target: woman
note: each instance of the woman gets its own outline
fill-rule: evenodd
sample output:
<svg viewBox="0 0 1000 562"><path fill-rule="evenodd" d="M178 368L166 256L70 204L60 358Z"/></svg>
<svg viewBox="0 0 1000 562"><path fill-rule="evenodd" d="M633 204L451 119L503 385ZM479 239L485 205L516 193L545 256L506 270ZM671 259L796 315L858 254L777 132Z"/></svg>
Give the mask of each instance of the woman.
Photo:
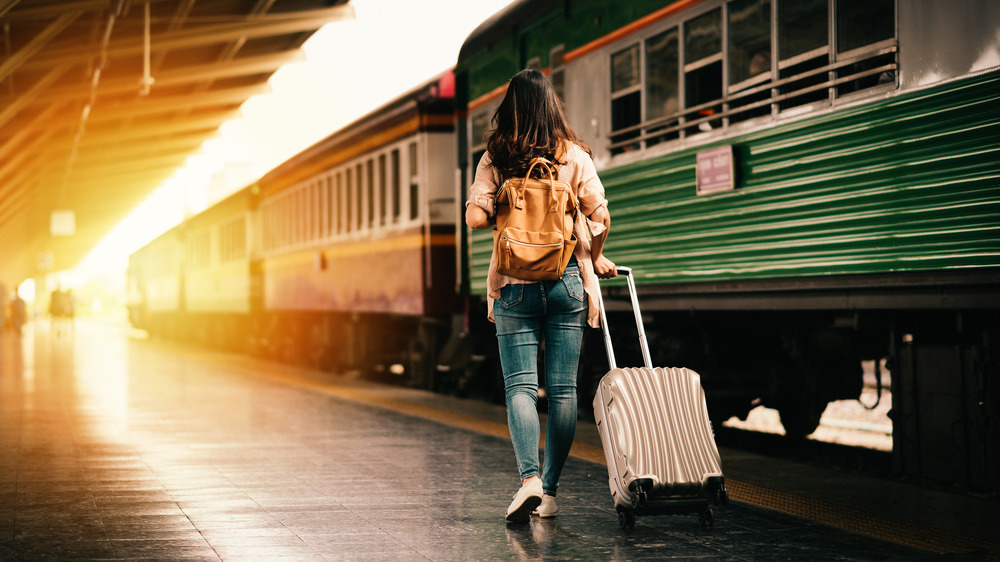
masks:
<svg viewBox="0 0 1000 562"><path fill-rule="evenodd" d="M504 380L509 429L522 485L505 513L508 521L527 522L531 513L550 518L557 514L555 499L559 478L575 434L577 415L576 378L585 324L599 328L598 279L616 276L615 265L601 254L611 224L606 201L589 149L568 126L559 99L547 78L537 70L525 70L512 77L504 97L492 120L493 127L485 137L486 153L479 163L466 206L466 224L475 229L489 229L495 222L494 194L505 179L524 176L533 157L543 157L557 165L558 177L575 188L581 212L573 229L579 242L561 280L529 282L499 274L496 255L492 256L488 276L488 315L496 324ZM536 408L538 389L538 350L544 340L546 387L549 406L543 471L539 469L540 426Z"/></svg>

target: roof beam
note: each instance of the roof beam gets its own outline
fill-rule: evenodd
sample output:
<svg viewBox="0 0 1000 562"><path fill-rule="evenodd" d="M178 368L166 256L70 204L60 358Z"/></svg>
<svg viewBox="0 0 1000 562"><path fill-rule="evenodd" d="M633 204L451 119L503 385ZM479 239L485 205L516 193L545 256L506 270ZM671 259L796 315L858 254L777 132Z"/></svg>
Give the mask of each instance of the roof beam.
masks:
<svg viewBox="0 0 1000 562"><path fill-rule="evenodd" d="M73 178L77 173L88 175L96 174L109 183L113 181L114 176L147 170L164 169L176 169L182 166L191 152L185 151L164 154L151 157L141 157L131 160L108 160L100 162L89 162L84 165L75 165L70 177L70 183L73 184ZM58 169L42 174L42 177L59 177L63 175Z"/></svg>
<svg viewBox="0 0 1000 562"><path fill-rule="evenodd" d="M109 10L112 3L108 0L64 0L59 2L53 2L47 5L39 5L28 2L11 10L4 16L5 20L11 22L37 20L55 17L72 12L88 12ZM0 0L1 5L8 0ZM18 4L18 0L14 0L13 5ZM0 16L4 11L0 9Z"/></svg>
<svg viewBox="0 0 1000 562"><path fill-rule="evenodd" d="M44 145L55 132L43 129L40 133L29 141L16 147L17 153L9 159L0 160L0 194L9 186L19 187L14 181L3 180L4 176L7 176L19 171L30 168L30 163L39 159L39 150L37 147Z"/></svg>
<svg viewBox="0 0 1000 562"><path fill-rule="evenodd" d="M35 115L30 122L20 128L17 132L10 136L6 143L0 144L0 176L3 176L3 170L9 162L11 152L15 151L28 152L28 140L38 131L42 131L48 136L54 132L55 128L51 126L51 120L53 116L62 107L61 104L52 104Z"/></svg>
<svg viewBox="0 0 1000 562"><path fill-rule="evenodd" d="M186 28L154 36L152 40L153 50L157 52L206 46L239 39L245 37L249 39L314 31L326 23L352 17L354 12L352 5L346 5L328 8L284 14L272 14L235 22ZM75 48L65 48L52 51L31 59L23 68L46 68L59 61L76 63L89 61L93 53ZM143 38L111 41L107 51L109 57L143 54L144 48Z"/></svg>
<svg viewBox="0 0 1000 562"><path fill-rule="evenodd" d="M156 137L200 134L203 141L211 138L221 125L227 121L238 118L241 114L241 110L238 108L229 110L222 110L206 115L191 119L165 121L161 120L138 127L126 127L102 125L88 127L87 132L82 141L83 147L132 142L156 141ZM76 124L69 122L54 125L49 121L48 127L55 130L68 129ZM54 143L53 148L69 148L71 141ZM19 130L19 136L23 138L34 132L29 130L22 135ZM0 161L3 160L4 149L0 146Z"/></svg>
<svg viewBox="0 0 1000 562"><path fill-rule="evenodd" d="M150 137L141 142L136 142L136 138L122 137L111 140L108 136L101 142L90 142L86 138L84 144L80 146L79 158L87 160L98 160L108 158L108 154L113 152L116 157L139 157L145 154L159 155L166 151L171 151L182 148L194 153L208 140L212 138L212 134L206 134L203 130L173 135L165 135L158 137ZM50 153L68 149L69 143L50 151Z"/></svg>
<svg viewBox="0 0 1000 562"><path fill-rule="evenodd" d="M2 17L16 5L18 4L19 0L0 0L0 17Z"/></svg>
<svg viewBox="0 0 1000 562"><path fill-rule="evenodd" d="M5 104L0 105L4 109L0 110L0 127L9 122L25 108L37 102L41 92L45 91L51 84L57 80L70 68L69 65L58 65L50 70L45 76L34 84L24 93Z"/></svg>
<svg viewBox="0 0 1000 562"><path fill-rule="evenodd" d="M159 73L155 77L157 88L180 86L205 80L216 80L260 74L271 74L285 64L304 60L305 56L301 49L293 49L278 54L250 57L223 62L192 66L177 70ZM120 79L103 81L99 84L97 92L98 98L111 95L125 94L139 91L138 82L133 78ZM48 102L80 96L80 89L76 87L64 87L50 90L45 94L37 97L36 102ZM0 107L14 102L9 97L0 102Z"/></svg>
<svg viewBox="0 0 1000 562"><path fill-rule="evenodd" d="M259 85L210 91L203 94L176 96L155 101L142 99L131 103L104 107L96 106L89 117L88 125L96 123L127 118L139 117L186 109L227 105L231 104L242 105L248 98L259 94L268 93L272 90L269 85L265 83Z"/></svg>
<svg viewBox="0 0 1000 562"><path fill-rule="evenodd" d="M27 68L26 63L34 58L52 40L79 17L83 12L75 11L61 14L55 21L51 23L40 33L31 39L25 46L5 60L0 66L0 81L4 81L12 75L15 71L23 66ZM48 68L67 62L59 60L50 60L41 68ZM90 54L84 53L84 61L89 58ZM42 58L46 58L43 54Z"/></svg>

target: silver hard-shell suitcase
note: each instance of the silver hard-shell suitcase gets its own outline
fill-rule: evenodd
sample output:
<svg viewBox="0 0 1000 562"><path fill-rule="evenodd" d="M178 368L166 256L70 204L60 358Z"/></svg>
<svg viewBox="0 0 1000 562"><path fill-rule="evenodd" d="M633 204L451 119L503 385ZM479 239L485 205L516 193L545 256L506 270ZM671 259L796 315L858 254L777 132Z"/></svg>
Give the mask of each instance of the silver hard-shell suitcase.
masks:
<svg viewBox="0 0 1000 562"><path fill-rule="evenodd" d="M635 525L635 516L661 514L698 513L702 524L711 524L714 518L711 504L728 504L721 463L706 405L705 395L698 373L685 368L652 367L631 268L618 267L618 272L626 276L637 326L645 367L633 368L617 368L602 298L598 299L610 370L600 381L594 402L595 416L608 466L610 489L622 528L629 529Z"/></svg>

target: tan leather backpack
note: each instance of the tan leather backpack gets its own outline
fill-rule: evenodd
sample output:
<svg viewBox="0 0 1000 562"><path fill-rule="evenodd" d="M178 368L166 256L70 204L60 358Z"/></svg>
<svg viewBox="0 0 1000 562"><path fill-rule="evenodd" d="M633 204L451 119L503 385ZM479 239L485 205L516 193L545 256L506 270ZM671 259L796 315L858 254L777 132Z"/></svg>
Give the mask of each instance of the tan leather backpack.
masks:
<svg viewBox="0 0 1000 562"><path fill-rule="evenodd" d="M500 273L523 280L556 280L561 278L577 244L574 230L578 209L577 195L568 183L555 179L551 162L543 158L535 158L531 162L525 177L510 179L503 183L496 195L497 220L494 232L494 252L497 258ZM540 179L531 178L531 174L536 165L544 170Z"/></svg>

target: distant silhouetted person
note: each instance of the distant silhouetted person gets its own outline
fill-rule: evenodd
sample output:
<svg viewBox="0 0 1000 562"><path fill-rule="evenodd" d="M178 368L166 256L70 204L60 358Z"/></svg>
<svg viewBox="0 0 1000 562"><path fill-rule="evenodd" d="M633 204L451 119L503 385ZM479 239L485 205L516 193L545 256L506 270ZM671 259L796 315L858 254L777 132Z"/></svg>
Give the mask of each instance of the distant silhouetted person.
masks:
<svg viewBox="0 0 1000 562"><path fill-rule="evenodd" d="M27 321L27 310L25 302L15 290L14 298L11 304L11 318L12 328L15 334L20 336L22 332L22 328Z"/></svg>
<svg viewBox="0 0 1000 562"><path fill-rule="evenodd" d="M56 335L61 335L73 328L74 304L71 290L62 291L58 288L51 293L48 311L50 315L52 330Z"/></svg>

